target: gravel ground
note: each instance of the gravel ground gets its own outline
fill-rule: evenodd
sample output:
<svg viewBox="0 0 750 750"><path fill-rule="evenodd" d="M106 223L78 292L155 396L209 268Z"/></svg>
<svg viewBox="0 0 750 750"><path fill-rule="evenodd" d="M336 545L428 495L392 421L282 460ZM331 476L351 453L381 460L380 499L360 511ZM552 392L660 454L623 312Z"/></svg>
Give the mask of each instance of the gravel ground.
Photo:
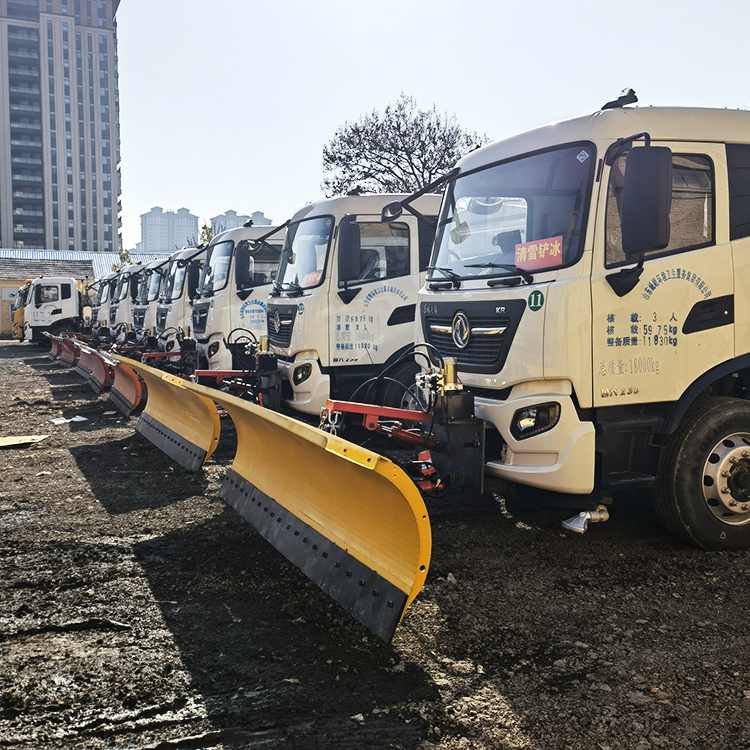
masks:
<svg viewBox="0 0 750 750"><path fill-rule="evenodd" d="M563 531L559 523L573 512L541 505L524 496L447 497L428 501L433 533L432 563L426 585L387 646L371 636L225 506L217 492L235 450L232 423L224 422L219 449L199 474L186 473L134 432L135 419L122 420L105 394L97 397L76 373L48 360L42 348L0 342L1 435L49 434L36 446L0 449L0 747L28 750L44 748L301 748L487 748L630 750L677 748L750 749L750 678L748 620L749 552L704 552L679 546L662 531L645 493L616 501L609 522L591 526L585 536ZM52 425L52 417L87 417L87 421Z"/></svg>

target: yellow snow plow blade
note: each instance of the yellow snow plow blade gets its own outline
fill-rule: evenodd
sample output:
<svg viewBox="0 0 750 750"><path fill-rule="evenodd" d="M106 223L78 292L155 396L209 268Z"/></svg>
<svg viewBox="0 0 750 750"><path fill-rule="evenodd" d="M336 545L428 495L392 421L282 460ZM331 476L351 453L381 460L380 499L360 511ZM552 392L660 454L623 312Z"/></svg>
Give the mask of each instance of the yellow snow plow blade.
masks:
<svg viewBox="0 0 750 750"><path fill-rule="evenodd" d="M420 493L404 471L384 457L298 421L227 394L186 381L184 389L220 404L230 414L237 431L237 452L221 488L221 496L268 541L339 604L377 636L388 642L405 611L424 585L431 553L431 533L428 515Z"/></svg>
<svg viewBox="0 0 750 750"><path fill-rule="evenodd" d="M211 397L212 392L207 390L208 397L192 392L185 387L187 381L168 373L150 367L134 360L113 354L115 359L138 373L146 384L148 395L146 405L136 425L136 430L187 470L194 471L199 469L215 450L220 435L220 420L217 408Z"/></svg>
<svg viewBox="0 0 750 750"><path fill-rule="evenodd" d="M130 360L125 359L115 360L109 353L101 352L100 355L104 361L111 365L113 369L113 382L109 397L116 407L125 417L129 417L133 411L137 409L146 398L146 390L143 381L133 369L127 364Z"/></svg>

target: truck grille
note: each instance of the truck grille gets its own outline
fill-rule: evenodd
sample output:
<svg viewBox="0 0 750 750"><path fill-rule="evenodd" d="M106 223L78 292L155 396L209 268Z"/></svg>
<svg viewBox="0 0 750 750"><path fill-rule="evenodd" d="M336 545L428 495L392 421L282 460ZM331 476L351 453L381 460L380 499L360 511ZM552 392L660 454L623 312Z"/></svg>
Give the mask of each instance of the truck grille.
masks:
<svg viewBox="0 0 750 750"><path fill-rule="evenodd" d="M282 347L287 347L290 345L294 323L298 310L297 305L273 305L269 304L267 310L267 329L269 340L272 344Z"/></svg>
<svg viewBox="0 0 750 750"><path fill-rule="evenodd" d="M146 308L133 308L133 321L134 327L138 329L144 326L146 312Z"/></svg>
<svg viewBox="0 0 750 750"><path fill-rule="evenodd" d="M109 312L109 316L110 328L113 328L115 324L117 312L117 306L111 306Z"/></svg>
<svg viewBox="0 0 750 750"><path fill-rule="evenodd" d="M209 308L210 308L210 302L196 304L193 306L192 319L193 328L196 334L205 333Z"/></svg>
<svg viewBox="0 0 750 750"><path fill-rule="evenodd" d="M456 358L459 368L468 372L487 373L498 373L504 366L512 340L526 306L526 300L511 300L500 303L485 301L471 302L422 303L420 311L423 329L426 341L436 347L442 356ZM455 342L453 332L455 317L461 311L468 326L468 334L465 347L459 347Z"/></svg>
<svg viewBox="0 0 750 750"><path fill-rule="evenodd" d="M91 322L92 326L96 324L98 321L98 316L99 310L97 309L92 309L91 316Z"/></svg>

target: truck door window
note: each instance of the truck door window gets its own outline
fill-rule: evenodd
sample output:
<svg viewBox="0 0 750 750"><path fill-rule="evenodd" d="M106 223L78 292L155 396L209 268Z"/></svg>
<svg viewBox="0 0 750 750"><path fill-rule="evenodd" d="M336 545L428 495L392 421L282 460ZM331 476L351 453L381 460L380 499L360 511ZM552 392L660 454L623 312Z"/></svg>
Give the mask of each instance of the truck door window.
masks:
<svg viewBox="0 0 750 750"><path fill-rule="evenodd" d="M714 243L714 189L713 166L709 156L675 153L672 158L673 164L673 190L670 214L670 245L665 249L645 252L646 257L653 257L700 248ZM627 259L623 252L620 222L620 212L623 180L627 162L627 154L623 154L613 163L610 173L605 221L606 225L605 266L610 267L633 262L632 258Z"/></svg>
<svg viewBox="0 0 750 750"><path fill-rule="evenodd" d="M238 269L238 274L241 278L242 282L241 286L256 286L270 283L275 280L278 268L281 246L264 242L258 247L250 240L243 240L238 243L236 255L240 258L240 251L247 249L249 253L249 268ZM238 277L238 286L240 280Z"/></svg>
<svg viewBox="0 0 750 750"><path fill-rule="evenodd" d="M58 301L59 297L58 286L42 285L40 295L40 303L46 303Z"/></svg>
<svg viewBox="0 0 750 750"><path fill-rule="evenodd" d="M410 274L410 237L408 224L395 222L388 224L377 222L358 222L360 227L360 249L358 281L364 282L378 279L393 278Z"/></svg>

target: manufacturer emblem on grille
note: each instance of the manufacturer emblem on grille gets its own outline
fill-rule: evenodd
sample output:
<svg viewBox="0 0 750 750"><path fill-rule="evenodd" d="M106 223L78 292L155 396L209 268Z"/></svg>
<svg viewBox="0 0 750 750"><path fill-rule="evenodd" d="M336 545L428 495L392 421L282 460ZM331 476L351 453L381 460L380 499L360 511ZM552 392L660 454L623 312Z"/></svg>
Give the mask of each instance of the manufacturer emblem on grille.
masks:
<svg viewBox="0 0 750 750"><path fill-rule="evenodd" d="M463 311L458 311L454 316L452 321L451 330L453 341L459 349L463 349L468 345L470 337L470 326L468 318Z"/></svg>
<svg viewBox="0 0 750 750"><path fill-rule="evenodd" d="M275 333L279 333L281 329L281 323L279 313L276 309L273 316L273 324Z"/></svg>

